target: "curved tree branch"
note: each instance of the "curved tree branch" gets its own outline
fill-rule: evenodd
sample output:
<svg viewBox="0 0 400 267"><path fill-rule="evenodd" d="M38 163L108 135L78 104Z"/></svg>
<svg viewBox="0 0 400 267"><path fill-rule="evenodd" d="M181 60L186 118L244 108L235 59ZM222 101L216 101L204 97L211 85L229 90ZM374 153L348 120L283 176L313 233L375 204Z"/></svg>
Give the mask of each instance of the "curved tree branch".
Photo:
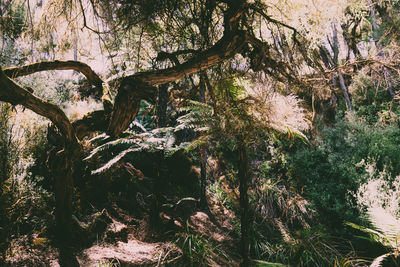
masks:
<svg viewBox="0 0 400 267"><path fill-rule="evenodd" d="M239 25L240 19L245 11L246 1L234 1L229 3L230 6L226 12L224 20L224 34L222 38L210 48L203 51L196 52L192 58L181 64L170 68L155 71L141 72L123 79L119 88L107 132L110 136L118 136L121 132L125 130L134 119L139 109L141 100L150 96L154 96L156 90L155 86L164 84L178 80L184 77L212 67L222 63L225 59L230 58L241 51L246 43L246 36L245 32L239 30Z"/></svg>
<svg viewBox="0 0 400 267"><path fill-rule="evenodd" d="M20 104L38 114L47 118L53 122L62 134L71 145L78 145L79 143L76 137L74 128L65 114L60 108L53 104L47 102L35 96L30 92L21 87L8 77L0 67L0 101L8 102L14 105Z"/></svg>
<svg viewBox="0 0 400 267"><path fill-rule="evenodd" d="M197 50L191 49L186 49L184 50L179 50L172 53L169 53L164 51L160 51L157 56L156 60L159 61L163 61L167 59L169 59L173 62L175 63L177 60L177 56L181 55L194 54L198 52Z"/></svg>
<svg viewBox="0 0 400 267"><path fill-rule="evenodd" d="M90 83L91 83L97 87L102 89L102 85L103 81L91 68L91 67L84 63L77 61L60 61L57 60L53 61L46 61L25 65L23 66L6 68L3 70L6 75L11 78L15 78L20 76L24 76L38 72L44 71L55 70L74 70L81 73L86 76Z"/></svg>
<svg viewBox="0 0 400 267"><path fill-rule="evenodd" d="M105 109L111 109L112 107L111 101L109 95L109 90L107 85L103 87L103 81L100 76L95 73L90 66L82 62L69 60L70 61L62 61L57 60L53 61L45 61L16 67L12 67L3 69L4 72L8 77L13 78L29 75L37 72L53 70L73 70L82 73L88 80L92 85L96 86L99 91L99 94L102 95L103 104Z"/></svg>
<svg viewBox="0 0 400 267"><path fill-rule="evenodd" d="M170 68L155 71L141 72L123 79L119 88L107 133L113 136L118 136L121 132L125 130L135 117L139 109L141 100L149 97L153 97L156 91L156 86L178 80L188 75L190 75L217 65L221 63L226 59L231 57L240 52L246 43L246 34L242 31L238 31L233 34L227 34L212 47L204 51L198 53L193 57L184 63Z"/></svg>

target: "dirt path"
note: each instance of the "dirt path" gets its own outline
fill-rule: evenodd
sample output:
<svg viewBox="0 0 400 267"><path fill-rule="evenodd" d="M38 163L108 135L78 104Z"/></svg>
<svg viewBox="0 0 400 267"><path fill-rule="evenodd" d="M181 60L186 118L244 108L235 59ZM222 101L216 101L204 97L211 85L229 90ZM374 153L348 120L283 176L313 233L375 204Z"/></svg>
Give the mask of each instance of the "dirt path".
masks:
<svg viewBox="0 0 400 267"><path fill-rule="evenodd" d="M90 233L96 233L96 229L101 228L92 245L81 250L73 247L67 248L55 248L49 240L40 246L34 245L38 240L47 238L33 238L26 237L24 242L17 241L11 250L15 256L8 258L6 266L37 266L68 267L83 266L87 267L112 266L161 266L167 262L174 261L182 257L182 251L174 242L174 237L162 242L155 242L153 236L153 230L148 227L148 222L134 218L125 211L117 207L110 207L95 215L90 225L85 225ZM187 221L192 232L204 237L216 244L226 251L233 251L236 243L232 238L233 226L229 223L230 215L214 204L208 213L195 211L184 220L180 217L170 213L170 220L174 222L175 230L184 234L187 228L183 227ZM209 260L210 266L232 266L234 258L229 261L215 254Z"/></svg>
<svg viewBox="0 0 400 267"><path fill-rule="evenodd" d="M172 247L174 246L168 243L147 243L134 240L129 240L125 243L119 240L116 245L105 244L107 245L95 245L83 251L82 256L78 257L79 266L94 266L98 267L100 264L119 263L123 266L153 265L165 262L165 257Z"/></svg>

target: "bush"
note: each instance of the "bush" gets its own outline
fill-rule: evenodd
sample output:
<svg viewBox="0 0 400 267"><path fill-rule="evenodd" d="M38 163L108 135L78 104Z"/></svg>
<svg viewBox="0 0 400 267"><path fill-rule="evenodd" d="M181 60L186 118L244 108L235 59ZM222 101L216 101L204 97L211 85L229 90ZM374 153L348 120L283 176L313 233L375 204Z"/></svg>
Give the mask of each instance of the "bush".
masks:
<svg viewBox="0 0 400 267"><path fill-rule="evenodd" d="M44 178L33 171L37 170L34 157L40 155L46 155L46 149L43 145L44 135L44 131L39 131L38 124L34 123L30 130L22 121L27 120L32 122L32 118L22 118L27 115L23 113L15 113L10 105L6 104L0 104L0 219L0 253L5 251L11 239L18 237L22 235L29 234L33 231L39 233L45 231L48 221L53 221L51 218L51 210L49 203L51 201L52 195L40 185L44 183Z"/></svg>
<svg viewBox="0 0 400 267"><path fill-rule="evenodd" d="M356 200L354 196L361 184L374 177L384 170L389 174L387 177L396 177L400 172L398 148L400 144L400 131L398 127L377 125L371 126L362 119L350 115L336 123L335 127L326 127L322 130L321 136L314 147L304 146L295 152L288 155L288 174L299 186L304 186L303 190L306 198L310 199L319 212L322 221L333 228L342 227L343 221L353 219L359 215ZM367 165L375 166L372 177L368 171Z"/></svg>

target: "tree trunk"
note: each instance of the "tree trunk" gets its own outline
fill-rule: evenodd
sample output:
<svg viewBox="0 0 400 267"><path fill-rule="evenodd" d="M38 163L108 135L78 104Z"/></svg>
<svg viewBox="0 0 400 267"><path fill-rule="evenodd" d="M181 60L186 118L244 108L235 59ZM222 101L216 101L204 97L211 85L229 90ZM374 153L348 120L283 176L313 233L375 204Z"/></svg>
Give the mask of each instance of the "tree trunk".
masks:
<svg viewBox="0 0 400 267"><path fill-rule="evenodd" d="M339 61L339 43L337 33L337 29L335 24L333 24L332 27L333 34L332 38L332 42L327 38L333 52L333 56L326 47L322 46L320 48L320 54L323 62L326 67L331 69L333 68L337 68L339 64L338 59ZM346 104L348 112L352 110L351 100L348 91L348 89L343 76L340 70L337 70L336 73L338 77L339 83L338 87L340 88L343 94ZM332 75L332 82L334 87L336 87L335 75Z"/></svg>
<svg viewBox="0 0 400 267"><path fill-rule="evenodd" d="M193 57L184 63L170 68L155 71L141 72L126 77L122 80L116 97L107 132L111 136L119 136L128 126L132 122L136 115L142 99L153 98L156 88L155 86L172 82L222 63L225 59L230 58L242 50L246 43L247 36L244 31L237 31L225 30L224 36L209 49L196 53ZM243 10L241 9L235 12L235 20L241 16Z"/></svg>
<svg viewBox="0 0 400 267"><path fill-rule="evenodd" d="M0 66L0 101L8 102L14 105L20 104L38 114L48 118L52 121L59 131L59 133L53 130L54 135L48 132L49 141L53 138L53 142L56 146L49 154L49 166L55 178L55 185L54 189L56 201L56 218L57 236L64 241L71 239L72 229L72 197L73 187L72 183L73 159L75 152L81 149L80 144L76 137L75 130L66 115L60 108L33 95L31 90L27 90L21 87L4 74Z"/></svg>
<svg viewBox="0 0 400 267"><path fill-rule="evenodd" d="M339 43L337 33L336 23L333 23L332 27L333 33L333 45L331 42L331 47L334 53L333 56L333 66L336 67L339 65ZM343 93L348 111L351 111L352 109L351 103L347 87L344 79L342 74L340 70L337 71L337 72L339 80L339 86L341 89Z"/></svg>
<svg viewBox="0 0 400 267"><path fill-rule="evenodd" d="M206 172L207 164L207 149L204 147L200 147L200 157L201 177L201 183L200 200L200 204L205 207L207 207L206 191L207 183L207 170ZM203 71L200 75L200 102L205 103L206 103L206 99L205 95L206 87L205 75L206 75Z"/></svg>
<svg viewBox="0 0 400 267"><path fill-rule="evenodd" d="M239 144L239 179L240 183L239 187L240 197L240 204L241 226L241 247L242 261L241 266L249 266L249 227L250 221L249 223L248 202L248 180L249 176L248 171L248 162L246 149L244 144Z"/></svg>
<svg viewBox="0 0 400 267"><path fill-rule="evenodd" d="M157 127L165 127L167 124L167 116L166 111L167 113L168 95L168 84L163 84L158 87L158 99L157 118Z"/></svg>
<svg viewBox="0 0 400 267"><path fill-rule="evenodd" d="M387 89L392 98L396 95L395 94L392 80L391 75L387 67L384 66L383 69L385 81Z"/></svg>
<svg viewBox="0 0 400 267"><path fill-rule="evenodd" d="M205 207L208 205L207 202L206 196L207 180L206 170L207 162L207 149L202 147L201 149L200 147L200 154L201 180L200 202L201 205Z"/></svg>
<svg viewBox="0 0 400 267"><path fill-rule="evenodd" d="M73 232L72 231L72 205L73 183L73 164L72 153L67 150L59 154L54 155L54 159L50 159L52 162L51 171L54 176L55 181L54 188L56 204L55 212L56 222L56 236L62 241L66 242L71 240Z"/></svg>
<svg viewBox="0 0 400 267"><path fill-rule="evenodd" d="M347 85L346 87L345 81L341 72L338 69L337 73L339 78L339 83L340 87L342 90L345 100L348 112L352 110L352 107L350 99L348 92Z"/></svg>
<svg viewBox="0 0 400 267"><path fill-rule="evenodd" d="M72 229L72 206L73 184L73 171L74 151L74 147L68 143L68 140L58 132L54 126L49 126L48 128L47 137L48 143L54 147L48 152L47 164L54 178L55 208L56 230L56 236L60 241L65 242L71 241L73 232Z"/></svg>

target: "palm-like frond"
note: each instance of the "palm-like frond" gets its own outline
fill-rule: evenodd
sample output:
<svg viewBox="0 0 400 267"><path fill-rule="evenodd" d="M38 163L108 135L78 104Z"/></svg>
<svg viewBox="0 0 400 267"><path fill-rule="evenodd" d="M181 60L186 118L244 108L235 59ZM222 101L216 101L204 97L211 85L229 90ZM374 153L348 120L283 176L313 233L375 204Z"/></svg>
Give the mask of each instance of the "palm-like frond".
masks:
<svg viewBox="0 0 400 267"><path fill-rule="evenodd" d="M181 116L177 119L178 124L175 128L175 131L179 131L185 129L192 129L196 132L204 132L208 131L212 116L212 107L204 103L199 102L195 101L188 101L186 106L179 109L180 112L184 112L187 113Z"/></svg>
<svg viewBox="0 0 400 267"><path fill-rule="evenodd" d="M137 151L139 150L134 148L130 148L126 150L125 150L120 153L115 157L113 158L100 168L97 169L93 171L92 170L92 174L97 174L102 172L108 169L113 165L116 163L121 159L127 154L131 152Z"/></svg>
<svg viewBox="0 0 400 267"><path fill-rule="evenodd" d="M399 242L400 238L400 232L397 231L397 228L400 226L396 224L392 224L388 227L382 227L380 222L376 223L373 218L371 221L374 226L377 230L361 226L353 223L347 222L346 224L365 233L369 234L370 239L383 245L387 247L392 251L375 258L370 266L373 267L378 267L382 266L383 262L386 258L399 253L400 246ZM377 215L376 214L369 217L372 218Z"/></svg>
<svg viewBox="0 0 400 267"><path fill-rule="evenodd" d="M137 122L131 124L140 129L141 133L128 132L128 136L113 140L107 141L108 135L104 135L91 140L92 143L106 141L104 144L100 144L94 149L90 153L84 160L88 160L101 153L103 157L109 157L109 154L113 155L118 154L110 159L102 166L91 173L98 174L104 172L122 159L130 153L139 152L151 152L162 151L165 157L169 157L181 150L191 150L198 146L204 138L196 139L191 142L179 142L176 133L180 131L189 129L196 132L203 132L208 130L208 126L211 119L212 110L210 106L199 102L192 101L188 101L188 105L180 108L179 112L184 112L184 114L177 118L177 125L173 127L158 128L148 131Z"/></svg>
<svg viewBox="0 0 400 267"><path fill-rule="evenodd" d="M384 260L388 257L395 254L392 252L388 253L384 254L374 259L370 266L371 267L379 267L384 266L382 265Z"/></svg>

